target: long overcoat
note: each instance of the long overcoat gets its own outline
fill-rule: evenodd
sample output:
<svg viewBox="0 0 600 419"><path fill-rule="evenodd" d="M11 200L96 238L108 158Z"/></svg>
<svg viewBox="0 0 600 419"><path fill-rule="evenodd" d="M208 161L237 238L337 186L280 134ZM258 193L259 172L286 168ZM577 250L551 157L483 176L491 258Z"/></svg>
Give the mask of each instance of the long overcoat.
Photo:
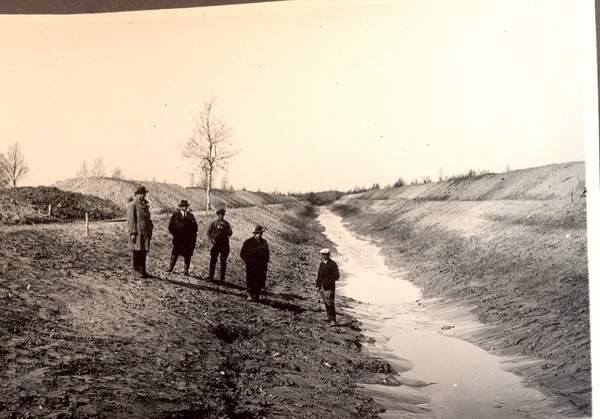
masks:
<svg viewBox="0 0 600 419"><path fill-rule="evenodd" d="M149 250L153 229L153 223L151 219L149 205L147 201L140 195L136 195L133 200L128 206L127 217L127 224L129 235L134 234L136 235L136 240L134 244L130 239L129 241L130 247L132 250L145 251Z"/></svg>
<svg viewBox="0 0 600 419"><path fill-rule="evenodd" d="M270 257L270 253L268 243L266 240L261 237L257 239L252 237L244 241L240 252L240 256L247 266L252 269L263 270L266 272Z"/></svg>
<svg viewBox="0 0 600 419"><path fill-rule="evenodd" d="M198 226L194 216L191 212L187 211L185 215L178 209L171 217L168 228L170 233L173 235L173 253L178 255L191 256L193 253L196 243L197 238Z"/></svg>

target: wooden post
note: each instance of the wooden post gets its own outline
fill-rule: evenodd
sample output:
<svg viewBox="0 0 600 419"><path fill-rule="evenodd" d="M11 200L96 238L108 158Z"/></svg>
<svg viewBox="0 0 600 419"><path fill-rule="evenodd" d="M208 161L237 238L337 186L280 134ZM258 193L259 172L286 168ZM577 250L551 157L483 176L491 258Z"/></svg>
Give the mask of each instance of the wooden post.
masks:
<svg viewBox="0 0 600 419"><path fill-rule="evenodd" d="M48 207L48 214L49 216L52 215L52 204L49 204Z"/></svg>
<svg viewBox="0 0 600 419"><path fill-rule="evenodd" d="M86 237L89 237L89 215L87 211L85 214L85 225Z"/></svg>

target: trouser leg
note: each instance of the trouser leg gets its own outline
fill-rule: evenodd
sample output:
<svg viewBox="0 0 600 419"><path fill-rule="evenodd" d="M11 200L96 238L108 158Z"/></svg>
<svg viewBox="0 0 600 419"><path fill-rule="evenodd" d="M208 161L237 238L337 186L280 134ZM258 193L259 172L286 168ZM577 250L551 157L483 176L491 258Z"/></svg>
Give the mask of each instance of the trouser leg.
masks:
<svg viewBox="0 0 600 419"><path fill-rule="evenodd" d="M168 270L166 270L170 273L172 272L178 259L178 255L174 253L172 253L170 258Z"/></svg>
<svg viewBox="0 0 600 419"><path fill-rule="evenodd" d="M133 267L134 271L139 272L140 268L139 267L139 254L138 256L139 251L133 250L132 253L132 257Z"/></svg>
<svg viewBox="0 0 600 419"><path fill-rule="evenodd" d="M327 290L321 289L321 294L326 310L329 322L330 321L336 322L336 314L334 301L335 297L335 290Z"/></svg>
<svg viewBox="0 0 600 419"><path fill-rule="evenodd" d="M252 300L255 301L256 299L256 287L257 289L256 281L257 283L256 278L257 278L255 270L251 267L246 266L246 286L247 288L248 300Z"/></svg>
<svg viewBox="0 0 600 419"><path fill-rule="evenodd" d="M209 269L209 278L210 280L214 280L214 276L216 267L217 259L218 261L218 256L216 255L212 256L214 255L211 254Z"/></svg>
<svg viewBox="0 0 600 419"><path fill-rule="evenodd" d="M140 251L140 273L141 271L143 277L148 277L147 268L146 270L146 265L147 251Z"/></svg>
<svg viewBox="0 0 600 419"><path fill-rule="evenodd" d="M246 288L248 296L251 296L251 286L252 276L251 278L252 273L250 268L247 264L246 266Z"/></svg>
<svg viewBox="0 0 600 419"><path fill-rule="evenodd" d="M226 280L225 279L227 264L227 257L222 255L221 254L220 261L220 280L222 281Z"/></svg>
<svg viewBox="0 0 600 419"><path fill-rule="evenodd" d="M260 280L260 287L259 289L264 292L266 289L266 283L267 271L265 270L263 271L261 271Z"/></svg>
<svg viewBox="0 0 600 419"><path fill-rule="evenodd" d="M222 281L226 280L225 279L227 264L227 259L230 252L229 242L225 242L222 246L220 254L220 280Z"/></svg>
<svg viewBox="0 0 600 419"><path fill-rule="evenodd" d="M188 275L189 273L189 269L191 262L191 255L184 255L184 275Z"/></svg>

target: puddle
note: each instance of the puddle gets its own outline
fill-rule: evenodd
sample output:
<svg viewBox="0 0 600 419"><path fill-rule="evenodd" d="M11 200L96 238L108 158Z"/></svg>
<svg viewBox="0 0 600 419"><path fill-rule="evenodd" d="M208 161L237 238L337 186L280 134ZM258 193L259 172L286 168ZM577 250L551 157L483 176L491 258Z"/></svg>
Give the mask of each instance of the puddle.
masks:
<svg viewBox="0 0 600 419"><path fill-rule="evenodd" d="M386 418L523 418L563 418L556 402L535 389L525 386L517 375L507 371L517 362L524 362L515 358L498 357L460 338L484 327L464 306L440 306L434 301L423 300L419 289L403 278L403 272L388 268L378 247L369 241L353 234L344 227L342 219L329 211L323 209L318 219L326 229L325 234L337 245L332 257L340 265L341 278L337 285L339 293L356 301L347 311L363 323L364 334L376 341L366 349L374 355L386 359L400 374L401 387L360 384L361 391L366 392L388 410L379 417Z"/></svg>

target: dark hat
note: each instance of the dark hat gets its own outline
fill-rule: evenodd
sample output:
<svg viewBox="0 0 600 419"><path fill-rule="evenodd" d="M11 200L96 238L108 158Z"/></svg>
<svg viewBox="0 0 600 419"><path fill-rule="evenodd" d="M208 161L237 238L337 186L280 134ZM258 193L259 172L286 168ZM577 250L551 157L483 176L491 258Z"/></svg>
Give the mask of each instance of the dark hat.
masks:
<svg viewBox="0 0 600 419"><path fill-rule="evenodd" d="M179 203L179 207L188 207L190 206L187 200L181 200L180 205Z"/></svg>
<svg viewBox="0 0 600 419"><path fill-rule="evenodd" d="M217 210L216 213L218 215L224 215L226 211L224 210L226 209L221 208Z"/></svg>
<svg viewBox="0 0 600 419"><path fill-rule="evenodd" d="M260 225L256 225L255 230L254 228L253 234L264 233L262 232L266 231L266 228L265 228Z"/></svg>
<svg viewBox="0 0 600 419"><path fill-rule="evenodd" d="M143 186L141 186L137 188L135 192L136 196L138 194L144 194L148 193L147 189Z"/></svg>

